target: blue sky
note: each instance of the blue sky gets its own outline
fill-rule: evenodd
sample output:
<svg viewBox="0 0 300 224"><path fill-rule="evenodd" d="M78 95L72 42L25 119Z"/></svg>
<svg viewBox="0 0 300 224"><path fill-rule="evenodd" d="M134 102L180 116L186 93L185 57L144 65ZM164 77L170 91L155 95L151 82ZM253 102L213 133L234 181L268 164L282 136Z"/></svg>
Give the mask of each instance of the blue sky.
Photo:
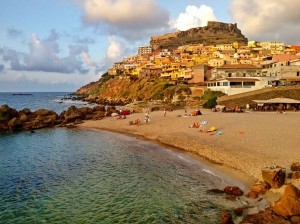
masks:
<svg viewBox="0 0 300 224"><path fill-rule="evenodd" d="M297 11L300 5L300 1L282 0L264 0L263 4L258 0L120 0L28 0L24 1L16 0L1 0L0 27L0 92L7 91L74 91L81 86L97 79L115 62L126 56L136 54L138 45L148 45L151 36L206 25L208 20L215 20L224 22L235 23L250 40L267 41L279 41L291 44L299 44L300 17Z"/></svg>

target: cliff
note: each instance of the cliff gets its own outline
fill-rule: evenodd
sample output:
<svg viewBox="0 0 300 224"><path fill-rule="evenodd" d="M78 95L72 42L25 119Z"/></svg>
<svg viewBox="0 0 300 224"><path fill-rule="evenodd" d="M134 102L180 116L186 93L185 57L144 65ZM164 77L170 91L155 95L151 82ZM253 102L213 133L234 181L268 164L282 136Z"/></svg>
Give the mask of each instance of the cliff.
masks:
<svg viewBox="0 0 300 224"><path fill-rule="evenodd" d="M98 81L82 87L76 91L76 94L83 94L89 96L84 100L101 104L121 105L137 101L162 100L169 103L180 102L186 99L191 93L189 86L183 84L181 85L174 85L162 80L149 80L141 78L124 76L116 76L116 77L105 75Z"/></svg>
<svg viewBox="0 0 300 224"><path fill-rule="evenodd" d="M218 22L210 21L207 26L203 27L193 28L186 31L179 31L172 33L165 34L161 36L151 37L150 44L154 50L167 49L174 49L180 46L191 44L202 44L207 45L226 44L230 44L234 42L237 42L242 45L247 45L248 40L237 27L237 24L233 24Z"/></svg>

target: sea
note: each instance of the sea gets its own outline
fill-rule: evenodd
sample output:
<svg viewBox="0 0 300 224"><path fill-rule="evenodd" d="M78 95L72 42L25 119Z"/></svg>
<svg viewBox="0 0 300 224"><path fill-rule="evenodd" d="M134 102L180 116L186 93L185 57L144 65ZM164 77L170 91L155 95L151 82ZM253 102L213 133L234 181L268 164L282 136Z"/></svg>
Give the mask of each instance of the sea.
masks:
<svg viewBox="0 0 300 224"><path fill-rule="evenodd" d="M72 224L93 223L109 224L122 223L199 223L204 224L219 223L222 211L242 206L241 201L225 199L224 195L209 193L210 189L221 189L227 185L238 184L234 179L218 172L208 165L187 154L129 136L103 131L57 128L38 130L34 133L28 132L22 132L6 134L0 134L0 223L6 224L29 223L68 223ZM11 107L18 109L28 108L32 111L41 108L50 109L59 113L73 105L78 107L91 105L81 101L62 100L68 93L34 93L16 95L11 93L0 93L0 105L7 104Z"/></svg>

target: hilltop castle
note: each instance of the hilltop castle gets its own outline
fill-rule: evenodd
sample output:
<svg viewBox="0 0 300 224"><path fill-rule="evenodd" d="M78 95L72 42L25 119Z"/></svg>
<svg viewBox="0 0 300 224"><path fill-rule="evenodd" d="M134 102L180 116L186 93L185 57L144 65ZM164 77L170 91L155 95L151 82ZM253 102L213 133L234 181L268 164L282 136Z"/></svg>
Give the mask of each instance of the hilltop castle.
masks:
<svg viewBox="0 0 300 224"><path fill-rule="evenodd" d="M203 27L193 28L186 31L179 31L172 33L165 34L161 36L151 37L150 45L154 50L167 49L175 49L180 46L184 45L193 44L215 45L218 44L230 44L236 42L242 45L247 45L248 40L237 27L237 23L233 24L213 21L208 21L207 26Z"/></svg>

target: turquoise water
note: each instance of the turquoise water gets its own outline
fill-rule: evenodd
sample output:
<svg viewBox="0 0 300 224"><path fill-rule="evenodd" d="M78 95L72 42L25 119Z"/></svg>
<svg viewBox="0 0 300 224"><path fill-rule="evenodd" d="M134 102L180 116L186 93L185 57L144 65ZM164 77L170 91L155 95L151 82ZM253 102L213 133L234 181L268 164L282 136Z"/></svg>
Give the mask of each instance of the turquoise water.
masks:
<svg viewBox="0 0 300 224"><path fill-rule="evenodd" d="M160 146L134 138L107 132L99 132L84 130L54 128L50 129L38 130L34 133L24 132L13 134L0 134L0 224L37 223L64 223L77 224L88 223L181 223L218 223L222 211L226 208L242 206L236 202L226 201L223 196L206 193L209 188L223 188L231 180L211 172L209 167L183 153L172 151ZM85 106L85 102L59 101L67 93L33 93L32 95L14 96L10 93L0 93L0 105L5 104L18 109L28 108L34 110L41 108L51 109L59 113L71 105Z"/></svg>
<svg viewBox="0 0 300 224"><path fill-rule="evenodd" d="M37 92L25 93L31 95L14 95L14 93L10 93L0 92L0 106L6 104L15 109L20 110L25 109L23 108L28 108L32 111L34 111L41 108L56 111L58 114L65 110L72 105L75 105L76 107L91 106L87 102L67 100L60 100L69 93L65 92Z"/></svg>
<svg viewBox="0 0 300 224"><path fill-rule="evenodd" d="M219 220L221 211L227 206L234 206L220 196L207 194L206 189L221 187L225 185L220 178L203 171L206 167L188 156L178 152L174 152L148 142L141 141L134 138L106 132L98 132L79 130L53 129L49 130L41 130L34 133L22 133L0 136L0 223L215 223Z"/></svg>

